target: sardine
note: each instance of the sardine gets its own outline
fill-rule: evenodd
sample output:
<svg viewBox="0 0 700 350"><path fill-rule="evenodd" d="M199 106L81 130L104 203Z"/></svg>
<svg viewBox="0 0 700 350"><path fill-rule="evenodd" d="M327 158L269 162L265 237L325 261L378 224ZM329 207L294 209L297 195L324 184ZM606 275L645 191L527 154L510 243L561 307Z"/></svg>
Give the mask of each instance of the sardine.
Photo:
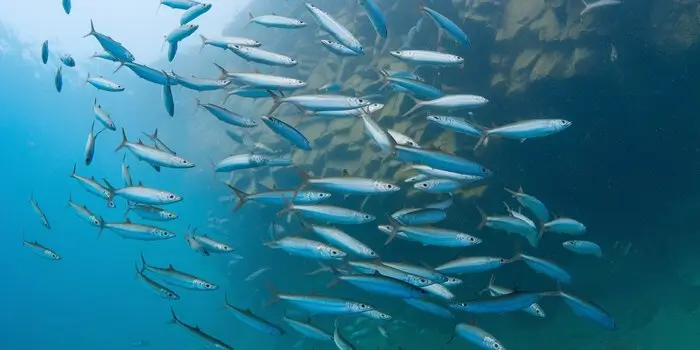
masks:
<svg viewBox="0 0 700 350"><path fill-rule="evenodd" d="M138 266L135 266L137 277L153 292L159 297L171 300L179 300L180 296L176 293L168 288L162 285L148 277L143 274L143 268L139 270Z"/></svg>
<svg viewBox="0 0 700 350"><path fill-rule="evenodd" d="M139 185L140 186L132 186L114 190L114 195L122 197L129 201L149 205L162 205L175 203L183 200L183 198L173 193L157 189L147 187Z"/></svg>
<svg viewBox="0 0 700 350"><path fill-rule="evenodd" d="M576 240L570 240L562 243L563 247L571 251L580 254L587 255L591 255L601 258L603 254L601 249L599 245L595 243L590 241Z"/></svg>
<svg viewBox="0 0 700 350"><path fill-rule="evenodd" d="M169 323L181 325L190 335L201 343L212 349L225 350L234 350L234 348L215 338L202 331L198 326L192 326L185 323L181 321L176 315L172 307L171 306L171 311L172 319Z"/></svg>
<svg viewBox="0 0 700 350"><path fill-rule="evenodd" d="M33 253L44 258L52 260L62 260L61 256L52 250L40 244L36 240L32 242L23 239L23 245L30 248Z"/></svg>
<svg viewBox="0 0 700 350"><path fill-rule="evenodd" d="M212 4L198 3L191 7L186 10L182 15L180 19L180 25L185 25L190 22L207 12L212 8Z"/></svg>
<svg viewBox="0 0 700 350"><path fill-rule="evenodd" d="M520 140L521 143L526 141L527 139L545 137L562 131L571 126L572 122L561 119L534 119L517 122L503 126L490 129L483 131L480 139L475 148L487 143L488 138L493 136L511 139Z"/></svg>
<svg viewBox="0 0 700 350"><path fill-rule="evenodd" d="M119 92L124 91L124 87L101 76L92 77L89 72L86 81L88 83L100 90L111 92Z"/></svg>
<svg viewBox="0 0 700 350"><path fill-rule="evenodd" d="M323 46L329 51L337 56L344 57L360 56L361 54L356 52L340 43L335 41L327 40L324 39L320 41Z"/></svg>
<svg viewBox="0 0 700 350"><path fill-rule="evenodd" d="M110 130L116 130L116 127L113 121L107 112L97 103L97 99L95 97L93 105L93 112L96 119L106 128Z"/></svg>
<svg viewBox="0 0 700 350"><path fill-rule="evenodd" d="M255 47L236 45L232 45L228 47L233 53L247 61L254 62L271 66L292 67L298 64L296 60L288 56Z"/></svg>
<svg viewBox="0 0 700 350"><path fill-rule="evenodd" d="M292 255L321 260L341 260L347 256L347 254L341 250L332 246L316 241L299 237L284 237L284 238L274 241L266 243L265 245L273 249L280 249Z"/></svg>
<svg viewBox="0 0 700 350"><path fill-rule="evenodd" d="M344 46L359 54L364 54L363 48L359 41L349 30L339 23L327 13L310 3L304 3L307 9L318 23L321 29L334 38Z"/></svg>
<svg viewBox="0 0 700 350"><path fill-rule="evenodd" d="M85 160L85 164L89 166L94 158L95 144L97 138L99 134L103 132L107 128L104 128L95 134L94 131L94 126L95 122L93 121L91 128L91 130L88 135L85 148L85 154L84 158Z"/></svg>
<svg viewBox="0 0 700 350"><path fill-rule="evenodd" d="M399 59L411 63L423 66L428 66L449 67L460 66L464 64L464 58L459 56L440 52L423 50L400 50L396 51L391 51L390 54Z"/></svg>
<svg viewBox="0 0 700 350"><path fill-rule="evenodd" d="M146 146L140 141L136 143L129 142L126 136L124 128L122 128L122 140L119 146L115 150L115 152L125 147L140 160L159 167L178 168L191 168L195 166L193 163L183 158L157 148Z"/></svg>
<svg viewBox="0 0 700 350"><path fill-rule="evenodd" d="M128 239L141 240L145 241L164 240L174 238L175 234L167 230L153 226L133 223L128 218L122 223L104 223L103 227L114 231L123 238Z"/></svg>
<svg viewBox="0 0 700 350"><path fill-rule="evenodd" d="M268 321L254 314L248 309L242 309L235 306L231 304L228 300L227 294L225 294L225 305L226 309L230 311L237 319L255 329L264 333L276 336L284 335L284 330Z"/></svg>
<svg viewBox="0 0 700 350"><path fill-rule="evenodd" d="M41 222L44 227L50 230L51 226L45 214L38 204L39 203L34 200L33 194L32 193L29 200L35 213L37 214Z"/></svg>
<svg viewBox="0 0 700 350"><path fill-rule="evenodd" d="M192 290L203 291L210 291L218 289L218 286L201 278L176 270L172 265L168 265L168 267L164 268L152 266L147 264L143 255L141 255L143 270L148 273L152 274L159 280L169 285L176 286Z"/></svg>
<svg viewBox="0 0 700 350"><path fill-rule="evenodd" d="M296 147L303 150L310 151L312 148L308 139L298 130L292 126L279 119L272 116L267 116L263 115L265 116L261 116L262 121L274 132L283 138L288 141Z"/></svg>
<svg viewBox="0 0 700 350"><path fill-rule="evenodd" d="M239 115L223 107L209 103L202 103L198 98L196 101L198 107L202 107L214 116L219 120L228 124L240 127L247 128L252 128L257 126L258 124L255 120Z"/></svg>
<svg viewBox="0 0 700 350"><path fill-rule="evenodd" d="M295 29L306 27L306 23L300 20L296 19L272 14L270 15L253 16L253 14L249 12L249 23L255 23L268 28Z"/></svg>

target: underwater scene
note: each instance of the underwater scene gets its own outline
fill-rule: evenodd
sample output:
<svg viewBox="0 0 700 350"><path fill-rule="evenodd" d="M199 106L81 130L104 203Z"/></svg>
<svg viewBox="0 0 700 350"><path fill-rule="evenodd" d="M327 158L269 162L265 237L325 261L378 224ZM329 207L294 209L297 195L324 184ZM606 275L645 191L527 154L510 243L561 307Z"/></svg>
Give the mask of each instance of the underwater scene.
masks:
<svg viewBox="0 0 700 350"><path fill-rule="evenodd" d="M700 0L266 0L239 1L148 0L40 0L0 4L1 140L4 151L0 246L2 292L0 300L0 350L77 349L297 349L700 350L700 240L694 219L700 210L700 123L696 122L700 75Z"/></svg>

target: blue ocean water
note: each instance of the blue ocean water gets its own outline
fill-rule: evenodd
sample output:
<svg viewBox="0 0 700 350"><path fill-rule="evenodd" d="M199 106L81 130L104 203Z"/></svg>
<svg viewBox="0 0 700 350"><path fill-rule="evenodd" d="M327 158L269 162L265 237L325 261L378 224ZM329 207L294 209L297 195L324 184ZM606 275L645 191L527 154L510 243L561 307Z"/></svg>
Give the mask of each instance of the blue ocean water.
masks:
<svg viewBox="0 0 700 350"><path fill-rule="evenodd" d="M549 113L574 121L572 127L560 135L521 144L515 142L492 145L477 158L497 174L479 199L458 199L443 227L463 229L485 240L479 248L452 249L425 247L398 240L387 246L373 224L347 228L347 232L376 249L384 261L403 261L434 266L456 257L474 255L512 256L519 249L556 261L574 276L574 285L565 289L599 304L617 320L618 329L610 332L574 315L560 300L552 298L541 301L548 317L541 319L522 313L480 316L459 313L455 321L438 319L410 308L403 302L367 294L344 284L328 287L333 278L329 273L306 275L319 265L266 247L272 222L282 225L288 235L300 233L299 224L274 215L281 209L250 204L232 214L229 189L219 183L229 178L213 175L211 162L244 150L226 136L223 124L195 106L195 98L218 104L222 93L196 93L174 86L176 115L171 119L164 110L159 86L141 80L124 68L112 75L113 65L103 62L81 62L80 71L104 75L126 87L126 92L107 93L82 83L80 74L65 67L66 82L61 93L54 91L53 72L21 56L27 47L4 31L0 34L14 49L0 58L0 103L3 107L0 129L4 159L0 245L2 291L0 297L0 349L197 349L199 345L177 326L168 324L171 306L180 318L238 349L332 349L334 344L306 341L287 327L285 336L274 338L251 329L223 310L225 293L230 302L282 326L285 312L302 321L309 315L273 302L273 291L326 294L364 300L394 317L389 323L348 316L340 317L341 331L361 349L476 349L458 337L448 343L456 322L473 323L495 335L508 349L603 350L696 349L700 339L697 329L698 285L693 216L696 206L698 160L693 105L695 89L678 86L694 86L697 69L670 64L640 42L641 33L617 38L619 52L637 52L620 58L622 83L606 77L573 78L559 85L546 82L533 86L524 99L494 94L488 107L475 113L487 126L513 120L508 116ZM181 216L177 221L156 224L177 233L176 239L154 242L127 241L107 230L98 235L98 230L77 217L67 205L69 196L112 223L124 220L125 201L118 199L116 209L107 208L104 201L87 192L68 176L76 163L78 173L123 186L119 167L125 150L114 152L121 139L120 132L104 131L98 138L94 162L84 165L84 146L93 118L92 107L95 97L133 141L156 129L164 142L198 166L191 170L164 169L159 173L130 154L126 158L134 180L181 195L186 200L166 207ZM496 213L508 197L501 187L521 187L544 201L554 214L575 217L589 227L586 238L599 243L606 255L601 259L574 255L560 248L561 239L544 240L537 250L515 244L504 233L475 231L480 218L474 204ZM281 4L261 1L242 11L224 34L250 37L264 42L264 48L317 61L334 59L319 47L315 52L297 52L315 36L315 25L297 0ZM301 60L300 67L282 70L245 63L230 53L208 47L201 51L182 51L173 63L157 62L153 66L213 79L218 73L211 63L216 61L232 71L257 70L325 83L334 79L330 75L309 77L313 67ZM150 265L175 267L219 284L217 291L197 292L176 289L182 300L169 302L150 293L135 276L141 253ZM487 90L487 57L475 55L465 69L474 80L425 71L430 83L439 83L474 93ZM262 190L261 184L292 189L298 182L294 169L243 171L232 180L247 191ZM557 284L516 262L497 271L498 283L522 290L555 290ZM249 10L257 15L270 12L303 18L313 27L292 33L245 26ZM203 256L190 249L182 237L190 224L236 248L234 254ZM398 195L368 202L366 207L383 225L386 214L403 207L420 206L438 197ZM380 1L382 8L393 8L388 17L391 35L406 36L421 17L411 6L392 7L392 2ZM458 299L473 299L487 285L490 273L464 276L465 284L453 289ZM371 56L345 65L340 82L357 75L373 77ZM235 98L226 106L251 117L264 113L269 104ZM22 247L22 238L50 247L64 258L60 261L43 260ZM408 43L429 50L437 32L431 22ZM339 174L343 169L325 167L325 157L305 165L317 175ZM45 230L28 202L31 195L40 204L53 228ZM334 317L312 316L311 322L331 333ZM484 41L475 24L464 24L476 49ZM365 38L373 38L371 27L364 17L354 29ZM441 135L436 129L423 133L415 130L418 141L428 143ZM460 138L457 153L470 157L473 142ZM359 209L362 198L337 199L332 203ZM317 2L332 13L341 12L343 6L326 0ZM435 1L436 8L450 15L450 2ZM251 282L244 279L261 268L270 269ZM353 171L371 165L345 161ZM383 118L379 124L391 128L397 119ZM361 10L343 11L344 20ZM388 330L388 339L378 332L379 325ZM319 143L325 134L308 134ZM57 57L51 57L49 66L58 66ZM342 158L342 148L331 155ZM448 44L447 49L465 50Z"/></svg>

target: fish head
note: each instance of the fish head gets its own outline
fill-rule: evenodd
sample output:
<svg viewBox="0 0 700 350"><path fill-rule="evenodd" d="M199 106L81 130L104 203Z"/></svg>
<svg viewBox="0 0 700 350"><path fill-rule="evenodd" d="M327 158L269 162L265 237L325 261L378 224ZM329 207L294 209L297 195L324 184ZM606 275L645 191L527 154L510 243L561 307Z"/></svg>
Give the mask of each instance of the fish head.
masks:
<svg viewBox="0 0 700 350"><path fill-rule="evenodd" d="M433 189L436 187L437 183L435 180L425 180L427 181L422 181L414 184L413 187L418 190L423 190L425 191Z"/></svg>
<svg viewBox="0 0 700 350"><path fill-rule="evenodd" d="M429 121L431 121L437 123L444 123L446 120L447 119L443 116L434 115L430 115L425 118Z"/></svg>
<svg viewBox="0 0 700 350"><path fill-rule="evenodd" d="M309 199L314 200L325 200L331 198L332 195L330 193L322 192L307 192Z"/></svg>
<svg viewBox="0 0 700 350"><path fill-rule="evenodd" d="M175 234L166 230L165 230L157 228L153 230L153 234L160 237L165 238L171 238L175 236Z"/></svg>
<svg viewBox="0 0 700 350"><path fill-rule="evenodd" d="M569 121L561 119L556 119L551 121L551 125L553 129L558 131L563 130L571 126L572 123Z"/></svg>
<svg viewBox="0 0 700 350"><path fill-rule="evenodd" d="M171 300L178 300L180 299L179 295L178 295L171 291L164 288L160 289L161 294Z"/></svg>
<svg viewBox="0 0 700 350"><path fill-rule="evenodd" d="M365 312L374 310L374 308L368 304L355 302L348 302L347 305L352 311L359 312Z"/></svg>
<svg viewBox="0 0 700 350"><path fill-rule="evenodd" d="M89 218L90 223L95 226L102 226L103 223L101 219L98 217L94 215L91 215Z"/></svg>
<svg viewBox="0 0 700 350"><path fill-rule="evenodd" d="M464 282L460 279L455 277L449 276L447 276L447 281L443 283L443 285L448 286L453 286L462 284Z"/></svg>
<svg viewBox="0 0 700 350"><path fill-rule="evenodd" d="M305 5L307 9L313 12L314 11L318 10L318 8L314 5L308 2L306 2Z"/></svg>
<svg viewBox="0 0 700 350"><path fill-rule="evenodd" d="M168 192L163 191L159 192L158 197L159 198L161 202L177 202L182 200L183 199L179 196Z"/></svg>
<svg viewBox="0 0 700 350"><path fill-rule="evenodd" d="M380 191L386 193L391 193L400 191L401 188L397 185L385 182L377 181L375 181L374 184L375 188L376 188Z"/></svg>
<svg viewBox="0 0 700 350"><path fill-rule="evenodd" d="M365 315L371 318L378 320L391 320L393 316L384 313L377 310L372 310L370 311L364 312Z"/></svg>
<svg viewBox="0 0 700 350"><path fill-rule="evenodd" d="M200 279L197 279L193 281L193 282L196 287L201 290L214 290L218 289L218 286L214 284Z"/></svg>
<svg viewBox="0 0 700 350"><path fill-rule="evenodd" d="M546 314L542 308L537 304L532 304L529 308L531 312L535 315L539 317L546 317Z"/></svg>
<svg viewBox="0 0 700 350"><path fill-rule="evenodd" d="M464 63L464 58L460 56L454 55L448 55L448 59L452 61L452 62L459 63Z"/></svg>
<svg viewBox="0 0 700 350"><path fill-rule="evenodd" d="M572 240L570 241L566 241L562 243L562 245L563 247L571 249L572 248L576 248L578 244L578 241L574 241Z"/></svg>
<svg viewBox="0 0 700 350"><path fill-rule="evenodd" d="M373 221L377 218L376 217L370 214L366 213L357 213L353 216L361 223L365 223Z"/></svg>
<svg viewBox="0 0 700 350"><path fill-rule="evenodd" d="M295 79L290 79L293 84L298 87L305 87L307 84L307 82L301 80Z"/></svg>
<svg viewBox="0 0 700 350"><path fill-rule="evenodd" d="M410 275L408 279L409 280L409 284L420 287L427 286L435 283L425 278L420 276Z"/></svg>
<svg viewBox="0 0 700 350"><path fill-rule="evenodd" d="M321 42L324 45L329 46L333 46L334 43L331 41L326 39L322 39Z"/></svg>
<svg viewBox="0 0 700 350"><path fill-rule="evenodd" d="M384 104L378 103L371 103L367 108L367 109L369 112L371 114L384 108Z"/></svg>
<svg viewBox="0 0 700 350"><path fill-rule="evenodd" d="M487 349L496 350L505 350L505 347L499 343L496 339L486 336L488 337L484 337L483 341L483 345L485 345Z"/></svg>
<svg viewBox="0 0 700 350"><path fill-rule="evenodd" d="M368 247L364 246L361 250L361 254L369 258L378 258L378 254L374 251Z"/></svg>
<svg viewBox="0 0 700 350"><path fill-rule="evenodd" d="M61 260L62 258L57 254L51 251L47 250L45 250L44 253L44 255L53 260Z"/></svg>
<svg viewBox="0 0 700 350"><path fill-rule="evenodd" d="M414 55L410 52L408 52L400 50L396 50L394 51L390 51L390 54L395 57L398 58L404 58L413 56Z"/></svg>
<svg viewBox="0 0 700 350"><path fill-rule="evenodd" d="M233 248L225 244L218 244L217 246L219 250L226 252L232 252L233 250Z"/></svg>
<svg viewBox="0 0 700 350"><path fill-rule="evenodd" d="M260 41L254 40L250 40L252 41L248 42L249 46L255 47L259 47L263 45L262 44Z"/></svg>
<svg viewBox="0 0 700 350"><path fill-rule="evenodd" d="M162 211L160 214L160 215L163 219L172 220L177 219L178 217L178 215L172 212L166 211Z"/></svg>
<svg viewBox="0 0 700 350"><path fill-rule="evenodd" d="M302 26L306 26L306 23L305 22L300 20L295 20L297 21L294 21L296 25Z"/></svg>
<svg viewBox="0 0 700 350"><path fill-rule="evenodd" d="M367 106L372 102L367 100L366 99L353 97L349 97L348 100L348 106L357 106L358 108L361 107Z"/></svg>
<svg viewBox="0 0 700 350"><path fill-rule="evenodd" d="M289 61L288 61L290 65L294 65L298 64L298 61L292 58L290 58Z"/></svg>
<svg viewBox="0 0 700 350"><path fill-rule="evenodd" d="M476 245L482 243L482 239L466 234L461 233L456 235L456 239L460 241L468 243L472 245Z"/></svg>
<svg viewBox="0 0 700 350"><path fill-rule="evenodd" d="M195 165L189 161L183 158L179 158L181 159L178 159L178 163L183 167L190 168L194 167Z"/></svg>
<svg viewBox="0 0 700 350"><path fill-rule="evenodd" d="M377 227L379 231L380 231L386 234L391 234L392 232L392 226L388 225L378 225Z"/></svg>
<svg viewBox="0 0 700 350"><path fill-rule="evenodd" d="M332 259L336 259L341 260L347 256L348 255L344 252L340 250L333 247L327 246L320 246L321 254L326 257Z"/></svg>

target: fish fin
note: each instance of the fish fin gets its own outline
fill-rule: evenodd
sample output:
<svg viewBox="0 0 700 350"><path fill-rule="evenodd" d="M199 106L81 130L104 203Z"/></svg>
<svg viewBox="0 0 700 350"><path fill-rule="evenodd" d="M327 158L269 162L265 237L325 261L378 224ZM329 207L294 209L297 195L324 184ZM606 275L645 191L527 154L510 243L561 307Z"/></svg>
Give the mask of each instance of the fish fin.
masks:
<svg viewBox="0 0 700 350"><path fill-rule="evenodd" d="M488 144L488 138L490 135L487 129L484 131L483 131L477 143L476 144L473 149L474 151L481 147L482 146L487 146Z"/></svg>
<svg viewBox="0 0 700 350"><path fill-rule="evenodd" d="M172 319L168 321L168 324L176 324L180 323L180 321L177 316L172 306L170 307L171 315Z"/></svg>
<svg viewBox="0 0 700 350"><path fill-rule="evenodd" d="M270 90L266 90L273 100L273 104L270 109L267 113L266 115L270 115L279 107L282 102L281 103L280 97Z"/></svg>
<svg viewBox="0 0 700 350"><path fill-rule="evenodd" d="M143 253L140 253L140 256L143 268L146 269L144 268L148 267L148 264L147 264L144 256Z"/></svg>
<svg viewBox="0 0 700 350"><path fill-rule="evenodd" d="M71 174L69 174L69 177L73 177L77 174L76 173L77 164L74 164Z"/></svg>
<svg viewBox="0 0 700 350"><path fill-rule="evenodd" d="M116 152L123 148L128 142L127 136L126 135L125 130L122 126L122 140L121 142L115 150L115 152Z"/></svg>
<svg viewBox="0 0 700 350"><path fill-rule="evenodd" d="M385 240L385 245L388 245L396 236L398 232L398 226L400 226L400 223L395 219L389 215L386 217L388 217L390 224L392 228L392 231L386 241Z"/></svg>
<svg viewBox="0 0 700 350"><path fill-rule="evenodd" d="M250 195L250 194L243 191L239 189L228 183L224 183L234 192L238 200L236 204L232 210L232 212L236 212L238 210L247 202Z"/></svg>
<svg viewBox="0 0 700 350"><path fill-rule="evenodd" d="M116 189L106 178L103 178L102 180L106 186L107 186L109 190L113 190L112 191Z"/></svg>
<svg viewBox="0 0 700 350"><path fill-rule="evenodd" d="M207 42L208 38L201 34L199 34L199 36L201 40L201 45L199 50L200 54L201 52L206 45L206 40Z"/></svg>
<svg viewBox="0 0 700 350"><path fill-rule="evenodd" d="M224 68L220 65L215 62L213 63L220 72L220 77L219 75L218 79L221 80L227 77L229 72Z"/></svg>
<svg viewBox="0 0 700 350"><path fill-rule="evenodd" d="M415 105L402 115L404 117L409 115L414 112L423 107L424 102L423 102L419 100L415 97L409 94L404 95L412 100L415 104L413 104Z"/></svg>
<svg viewBox="0 0 700 350"><path fill-rule="evenodd" d="M128 218L126 218L125 221L127 223L132 223L130 219Z"/></svg>
<svg viewBox="0 0 700 350"><path fill-rule="evenodd" d="M585 7L589 7L589 5L587 1L586 0L582 0L582 4L583 3Z"/></svg>
<svg viewBox="0 0 700 350"><path fill-rule="evenodd" d="M90 20L90 32L84 35L83 38L90 36L97 34L96 33L94 26L93 20L91 18Z"/></svg>
<svg viewBox="0 0 700 350"><path fill-rule="evenodd" d="M272 297L266 302L265 306L268 306L280 300L279 293L277 289L267 280L265 280L264 283L270 294L272 294Z"/></svg>
<svg viewBox="0 0 700 350"><path fill-rule="evenodd" d="M306 172L298 166L294 166L294 168L300 176L301 180L300 184L296 187L292 197L292 204L296 199L299 192L307 185L309 181L309 180L313 178Z"/></svg>
<svg viewBox="0 0 700 350"><path fill-rule="evenodd" d="M323 272L332 272L332 268L329 266L317 261L320 267L317 269L308 273L306 273L307 276L314 275Z"/></svg>

